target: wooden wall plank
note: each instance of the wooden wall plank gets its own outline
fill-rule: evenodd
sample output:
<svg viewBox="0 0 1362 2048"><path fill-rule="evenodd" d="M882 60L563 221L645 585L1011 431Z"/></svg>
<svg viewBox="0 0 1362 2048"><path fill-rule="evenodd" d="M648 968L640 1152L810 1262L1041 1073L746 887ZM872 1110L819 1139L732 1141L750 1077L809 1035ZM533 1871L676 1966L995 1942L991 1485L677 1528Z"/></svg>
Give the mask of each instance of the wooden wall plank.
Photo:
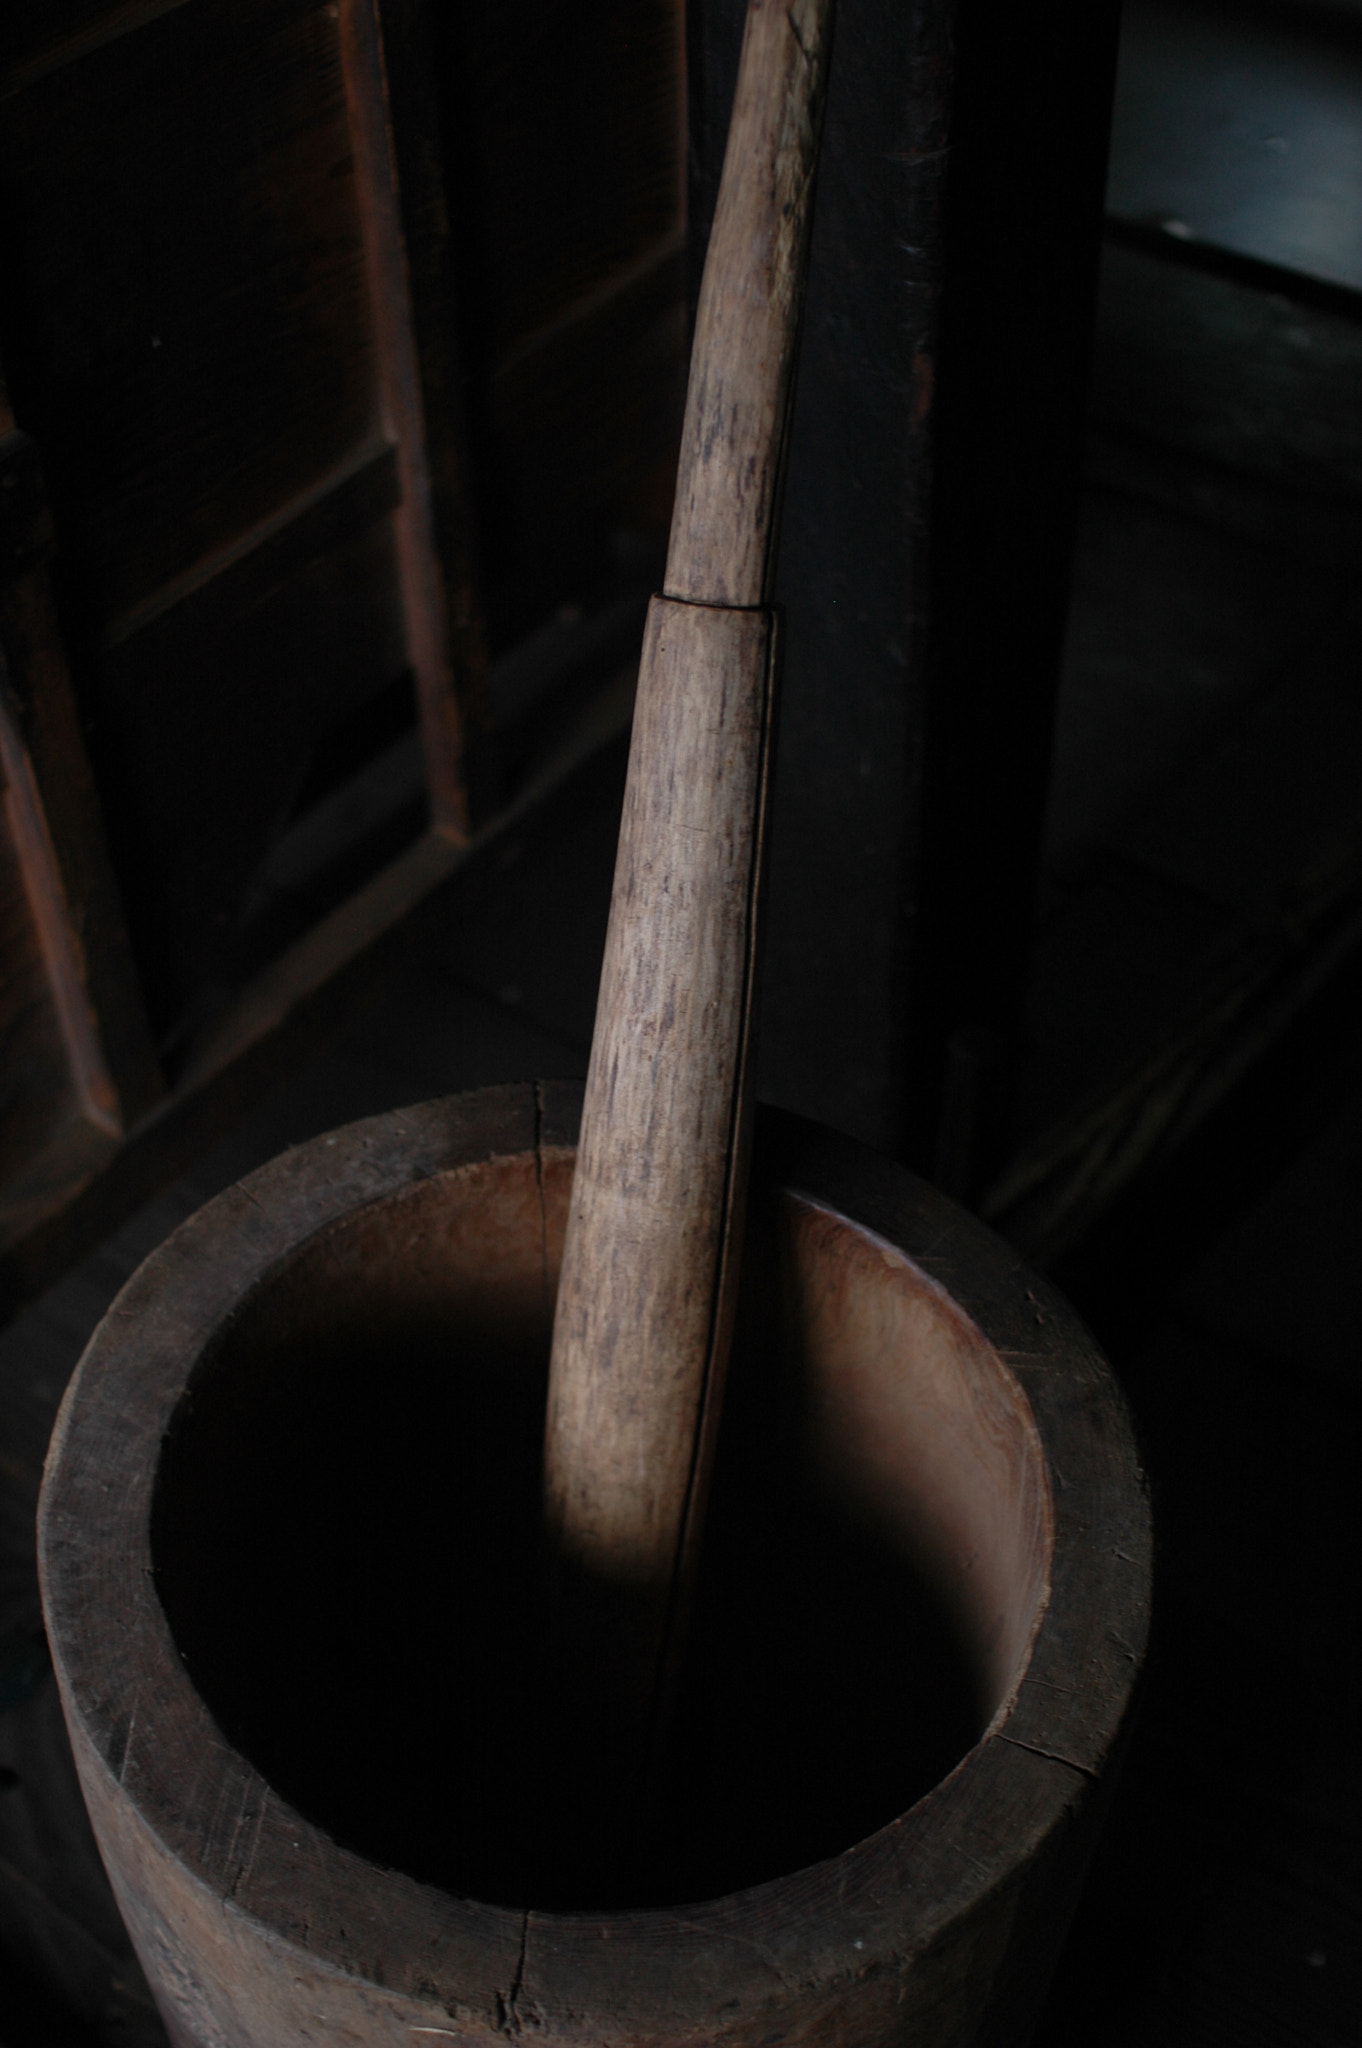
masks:
<svg viewBox="0 0 1362 2048"><path fill-rule="evenodd" d="M372 328L336 23L321 0L196 0L46 76L8 99L0 132L0 261L7 279L3 345L17 417L42 446L76 614L98 630L310 485L369 437L377 423Z"/></svg>
<svg viewBox="0 0 1362 2048"><path fill-rule="evenodd" d="M950 1192L969 1197L1003 1153L1021 1045L1055 711L1077 520L1120 0L1044 0L1024 12L957 0L953 12L955 80L942 236L943 274L938 360L921 810L907 998L911 1011L903 1142Z"/></svg>
<svg viewBox="0 0 1362 2048"><path fill-rule="evenodd" d="M499 544L494 593L499 617L531 617L543 605L543 589L596 578L612 528L631 522L644 531L664 506L669 521L681 388L677 372L684 348L684 249L678 238L665 243L589 308L504 357L487 388L486 424L496 449L495 483L489 487Z"/></svg>
<svg viewBox="0 0 1362 2048"><path fill-rule="evenodd" d="M289 820L320 745L339 722L408 669L392 514L356 532L328 518L325 506L106 653L94 693L93 757L105 796L111 843L129 897L133 935L155 1028L164 1037L200 1020L205 1004L222 998L237 978L232 952L253 876Z"/></svg>
<svg viewBox="0 0 1362 2048"><path fill-rule="evenodd" d="M676 260L685 220L682 29L680 0L588 0L569 10L543 4L519 10L483 5L432 12L438 104L448 160L452 243L460 284L460 330L469 395L469 437L478 480L479 527L492 648L498 654L562 603L610 582L612 535L629 534L664 552L684 390L685 336Z"/></svg>
<svg viewBox="0 0 1362 2048"><path fill-rule="evenodd" d="M673 0L586 0L570 10L544 6L516 10L486 5L439 11L434 22L447 105L463 117L451 134L457 232L463 254L484 286L478 304L467 311L476 364L492 368L529 336L552 324L672 235L683 219L680 39L680 10Z"/></svg>

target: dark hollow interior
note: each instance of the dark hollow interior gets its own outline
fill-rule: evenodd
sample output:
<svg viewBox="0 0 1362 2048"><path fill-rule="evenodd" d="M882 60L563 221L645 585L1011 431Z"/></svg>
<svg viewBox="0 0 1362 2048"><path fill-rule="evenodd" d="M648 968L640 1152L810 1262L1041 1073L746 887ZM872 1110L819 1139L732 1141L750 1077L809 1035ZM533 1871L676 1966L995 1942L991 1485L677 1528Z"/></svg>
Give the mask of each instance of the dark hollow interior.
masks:
<svg viewBox="0 0 1362 2048"><path fill-rule="evenodd" d="M949 1772L978 1737L988 1708L934 1598L901 1558L819 1497L800 1475L797 1393L773 1336L771 1307L749 1286L740 1321L695 1609L663 1778L626 1849L591 1813L608 1813L611 1760L562 1725L560 1684L546 1648L537 1501L548 1336L494 1325L452 1329L418 1302L376 1321L358 1301L317 1300L310 1315L245 1314L197 1370L162 1450L152 1529L158 1591L193 1682L230 1740L292 1805L354 1851L462 1896L543 1909L672 1904L726 1893L839 1853L902 1812Z"/></svg>

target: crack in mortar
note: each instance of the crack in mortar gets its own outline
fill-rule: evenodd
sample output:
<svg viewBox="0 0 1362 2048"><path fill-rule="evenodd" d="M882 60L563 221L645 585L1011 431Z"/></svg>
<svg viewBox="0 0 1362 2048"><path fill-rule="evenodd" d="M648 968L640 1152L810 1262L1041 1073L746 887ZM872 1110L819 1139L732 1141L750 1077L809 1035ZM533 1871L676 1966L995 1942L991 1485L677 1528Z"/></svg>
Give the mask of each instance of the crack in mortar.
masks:
<svg viewBox="0 0 1362 2048"><path fill-rule="evenodd" d="M1098 1774L1095 1770L1056 1751L1025 1742L1013 1736L1001 1733L998 1738L1010 1745L1029 1752L1047 1760L1059 1762L1090 1780L1096 1781Z"/></svg>
<svg viewBox="0 0 1362 2048"><path fill-rule="evenodd" d="M523 1987L530 1915L527 1909L522 1917L519 1952L512 1984L506 1994L497 1991L496 2000L499 2032L509 2037L519 2037L523 2031L523 2023L517 2004Z"/></svg>

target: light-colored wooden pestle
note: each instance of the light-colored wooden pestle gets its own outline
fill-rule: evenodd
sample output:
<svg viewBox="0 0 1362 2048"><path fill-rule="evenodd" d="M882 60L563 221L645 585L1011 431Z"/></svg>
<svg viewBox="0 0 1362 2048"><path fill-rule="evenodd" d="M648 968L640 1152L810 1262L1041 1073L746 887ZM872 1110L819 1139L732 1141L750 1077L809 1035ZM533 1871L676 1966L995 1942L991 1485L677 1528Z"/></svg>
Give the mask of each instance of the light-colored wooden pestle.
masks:
<svg viewBox="0 0 1362 2048"><path fill-rule="evenodd" d="M616 1726L645 1742L674 1655L696 1559L731 1332L751 1121L750 1048L774 676L775 624L768 606L831 20L831 0L751 0L718 203L699 300L664 594L652 601L646 628L610 917L555 1323L546 1428L545 1519L557 1562L558 1635L577 1678Z"/></svg>

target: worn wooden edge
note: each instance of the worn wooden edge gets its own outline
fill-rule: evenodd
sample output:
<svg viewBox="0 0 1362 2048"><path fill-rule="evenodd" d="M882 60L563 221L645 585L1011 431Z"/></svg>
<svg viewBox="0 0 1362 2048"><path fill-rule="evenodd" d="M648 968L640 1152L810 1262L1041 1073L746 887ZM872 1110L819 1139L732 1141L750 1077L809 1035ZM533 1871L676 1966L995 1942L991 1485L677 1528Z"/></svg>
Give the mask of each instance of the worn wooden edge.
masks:
<svg viewBox="0 0 1362 2048"><path fill-rule="evenodd" d="M1147 1646L1152 1548L1149 1502L1129 1413L1110 1369L1086 1327L1059 1291L991 1230L896 1162L794 1115L766 1113L758 1172L768 1181L813 1194L904 1250L970 1316L1024 1391L1044 1443L1055 1519L1055 1573L1049 1605L1002 1739L1032 1746L1083 1773L1101 1771Z"/></svg>
<svg viewBox="0 0 1362 2048"><path fill-rule="evenodd" d="M793 1999L808 2039L868 2040L940 1998L1035 1974L1024 1950L1052 1937L1034 1888L1083 1857L1098 1806L1092 1797L1130 1708L1148 1620L1150 1532L1146 1495L1121 1397L1086 1333L1062 1300L989 1232L895 1164L791 1116L767 1111L759 1119L757 1173L837 1210L900 1247L979 1325L1025 1393L1043 1441L1057 1518L1053 1591L1015 1707L910 1811L838 1857L741 1893L672 1910L573 1915L520 1912L452 1898L354 1856L292 1812L221 1738L177 1655L151 1579L148 1521L158 1448L189 1371L218 1322L307 1241L362 1203L389 1201L420 1180L500 1155L567 1148L580 1110L578 1083L495 1088L367 1120L283 1154L188 1220L131 1279L91 1341L56 1425L39 1514L40 1570L56 1671L93 1815L115 1857L175 1889L175 1913L304 2003L348 1982L394 2026L433 2026L462 2042L533 2028L547 2041L664 2042L706 2025L712 2039L754 2043ZM218 1816L208 1842L167 1788L193 1782L197 1810ZM835 2008L839 2033L820 2035L816 2017Z"/></svg>

